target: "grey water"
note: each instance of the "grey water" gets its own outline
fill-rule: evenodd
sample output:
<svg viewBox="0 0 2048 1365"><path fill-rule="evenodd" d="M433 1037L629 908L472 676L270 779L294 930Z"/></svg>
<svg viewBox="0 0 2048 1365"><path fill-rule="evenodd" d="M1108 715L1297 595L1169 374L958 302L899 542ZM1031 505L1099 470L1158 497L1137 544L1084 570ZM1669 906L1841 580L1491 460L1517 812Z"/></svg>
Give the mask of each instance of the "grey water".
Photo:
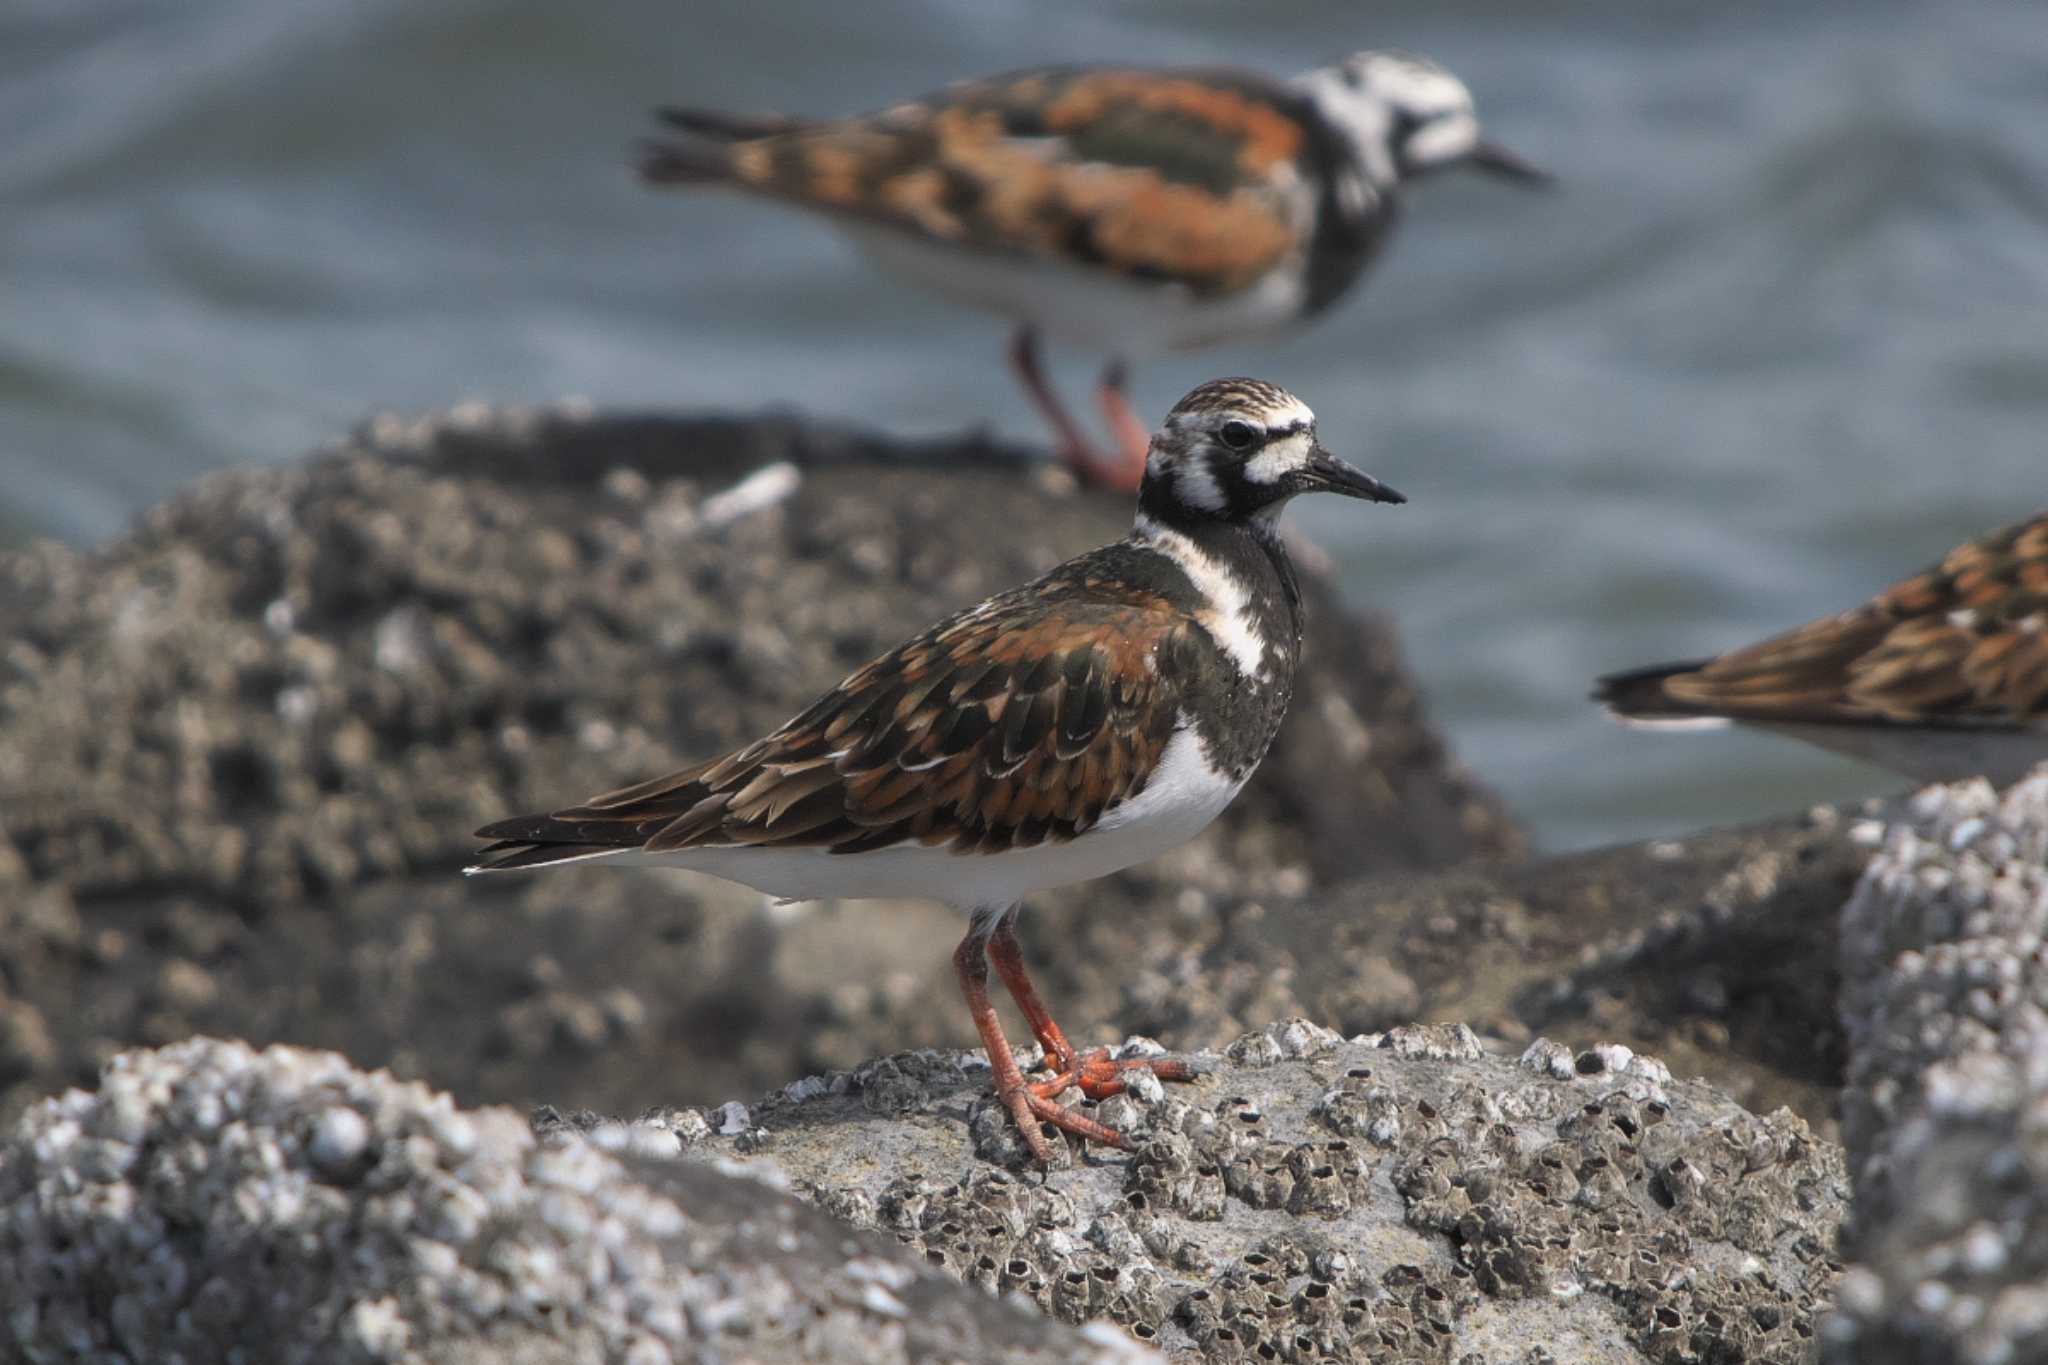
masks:
<svg viewBox="0 0 2048 1365"><path fill-rule="evenodd" d="M1461 757L1505 794L1550 850L1671 833L1899 787L1885 774L1763 736L1648 736L1612 726L1584 698L1597 672L1721 649L1857 602L1961 540L2048 503L2048 7L2039 1L1421 4L902 0L566 5L547 0L98 0L12 0L0 21L0 548L43 534L89 544L208 469L294 459L377 411L582 396L604 407L796 408L911 434L981 425L1036 442L1042 432L1000 364L1003 325L876 277L821 224L754 203L644 192L628 174L629 147L660 100L829 114L872 108L965 76L1045 62L1233 63L1289 74L1371 45L1425 52L1466 78L1495 137L1558 175L1548 195L1452 175L1421 186L1379 270L1315 329L1147 364L1134 384L1139 411L1154 417L1195 381L1230 372L1279 379L1317 408L1326 441L1411 495L1409 507L1304 506L1295 516L1336 558L1352 599L1394 616L1433 713ZM1077 398L1100 357L1062 354L1059 375Z"/></svg>

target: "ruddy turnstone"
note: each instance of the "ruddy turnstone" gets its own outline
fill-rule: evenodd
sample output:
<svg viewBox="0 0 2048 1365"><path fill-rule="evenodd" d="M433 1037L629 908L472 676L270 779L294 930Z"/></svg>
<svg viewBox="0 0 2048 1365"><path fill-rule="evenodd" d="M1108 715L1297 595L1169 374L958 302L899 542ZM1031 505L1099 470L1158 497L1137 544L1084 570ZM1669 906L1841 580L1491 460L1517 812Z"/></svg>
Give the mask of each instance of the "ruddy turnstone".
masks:
<svg viewBox="0 0 2048 1365"><path fill-rule="evenodd" d="M1663 665L1602 677L1594 696L1626 723L1653 728L1719 728L1736 721L1781 733L1927 781L1952 781L1980 774L2003 787L2048 758L2048 512L1952 549L1938 565L1887 589L1865 605L1708 660Z"/></svg>
<svg viewBox="0 0 2048 1365"><path fill-rule="evenodd" d="M1547 177L1482 136L1470 92L1443 68L1414 56L1368 51L1286 83L1239 70L1076 67L1024 71L967 83L869 115L826 121L670 107L660 117L689 138L650 144L640 166L652 184L730 187L829 215L876 264L1017 321L1009 360L1081 474L1118 488L1136 488L1145 470L1148 435L1123 396L1127 357L1217 343L1277 330L1323 311L1350 287L1379 250L1397 216L1401 186L1438 168L1463 163L1529 184ZM1109 353L1097 395L1116 440L1116 453L1100 455L1047 383L1038 358L1041 331Z"/></svg>
<svg viewBox="0 0 2048 1365"><path fill-rule="evenodd" d="M1143 1066L1166 1080L1192 1078L1185 1062L1111 1059L1106 1048L1078 1054L1052 1018L1027 975L1015 928L1021 898L1038 890L1093 879L1159 855L1194 837L1229 803L1267 752L1290 698L1303 626L1298 584L1276 522L1291 497L1317 491L1397 504L1403 497L1322 448L1310 409L1283 389L1253 379L1217 379L1186 395L1152 439L1132 534L940 622L857 670L780 728L743 748L565 809L497 822L478 832L493 842L467 871L496 872L597 859L682 866L738 882L780 899L934 898L967 912L971 923L953 962L993 1071L994 1089L1040 1161L1051 1155L1040 1120L1101 1144L1126 1145L1119 1133L1055 1100L1072 1085L1094 1100L1120 1092L1125 1071ZM987 989L990 963L1025 1016L1054 1076L1027 1083L1003 1035Z"/></svg>

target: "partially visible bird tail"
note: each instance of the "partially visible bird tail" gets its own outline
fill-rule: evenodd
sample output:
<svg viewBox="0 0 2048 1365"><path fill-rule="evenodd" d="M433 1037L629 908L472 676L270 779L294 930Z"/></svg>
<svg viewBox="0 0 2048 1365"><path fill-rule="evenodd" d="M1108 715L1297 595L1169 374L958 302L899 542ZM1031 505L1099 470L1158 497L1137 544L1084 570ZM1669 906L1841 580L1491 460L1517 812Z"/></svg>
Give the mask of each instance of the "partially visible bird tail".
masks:
<svg viewBox="0 0 2048 1365"><path fill-rule="evenodd" d="M1614 717L1630 724L1650 728L1714 728L1728 724L1727 718L1672 697L1664 684L1675 676L1692 673L1705 666L1706 659L1656 665L1599 677L1592 698L1606 707Z"/></svg>
<svg viewBox="0 0 2048 1365"><path fill-rule="evenodd" d="M640 145L636 165L642 179L652 184L669 185L715 185L732 180L731 158L726 144L700 141L665 141L649 140Z"/></svg>
<svg viewBox="0 0 2048 1365"><path fill-rule="evenodd" d="M628 850L616 847L566 843L539 843L505 840L483 848L474 855L474 861L463 869L465 876L495 872L533 869L619 854Z"/></svg>
<svg viewBox="0 0 2048 1365"><path fill-rule="evenodd" d="M690 136L678 140L656 139L642 144L638 165L640 175L649 183L671 185L702 185L732 182L736 179L732 147L741 143L801 130L803 121L779 115L740 115L705 109L670 107L656 111L658 119L668 126Z"/></svg>
<svg viewBox="0 0 2048 1365"><path fill-rule="evenodd" d="M798 131L806 125L804 120L777 114L744 115L709 109L668 106L656 110L656 116L661 122L676 130L721 142L745 140Z"/></svg>

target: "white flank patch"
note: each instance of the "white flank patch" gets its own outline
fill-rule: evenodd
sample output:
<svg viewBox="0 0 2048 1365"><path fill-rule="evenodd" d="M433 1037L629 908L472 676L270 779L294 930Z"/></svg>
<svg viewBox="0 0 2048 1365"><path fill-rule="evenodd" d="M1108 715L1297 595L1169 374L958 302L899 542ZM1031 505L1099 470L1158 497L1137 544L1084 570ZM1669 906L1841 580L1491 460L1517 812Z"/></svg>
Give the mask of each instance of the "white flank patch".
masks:
<svg viewBox="0 0 2048 1365"><path fill-rule="evenodd" d="M1271 441L1260 453L1244 464L1243 473L1246 479L1254 483L1271 484L1290 473L1298 471L1306 465L1313 447L1313 438L1307 429L1292 435ZM1313 414L1299 404L1300 416L1284 413L1274 420L1279 424L1297 420L1307 424L1313 424Z"/></svg>
<svg viewBox="0 0 2048 1365"><path fill-rule="evenodd" d="M1162 526L1141 512L1135 524L1139 539L1180 566L1208 605L1198 610L1197 618L1248 678L1260 674L1266 666L1266 642L1253 626L1248 595L1239 580L1181 533Z"/></svg>
<svg viewBox="0 0 2048 1365"><path fill-rule="evenodd" d="M1139 357L1245 339L1282 329L1298 321L1306 301L1306 282L1299 255L1291 254L1247 287L1225 295L1199 297L1181 283L1134 283L1085 265L977 250L891 228L834 221L870 260L891 272L957 300L1035 325L1050 336L1115 355ZM1314 217L1313 200L1304 187L1290 186L1290 216L1304 237Z"/></svg>
<svg viewBox="0 0 2048 1365"><path fill-rule="evenodd" d="M1138 796L1107 809L1094 830L1105 833L1141 826L1161 836L1174 837L1174 847L1201 832L1229 803L1242 787L1214 768L1196 730L1183 714L1179 726L1162 752L1160 762Z"/></svg>

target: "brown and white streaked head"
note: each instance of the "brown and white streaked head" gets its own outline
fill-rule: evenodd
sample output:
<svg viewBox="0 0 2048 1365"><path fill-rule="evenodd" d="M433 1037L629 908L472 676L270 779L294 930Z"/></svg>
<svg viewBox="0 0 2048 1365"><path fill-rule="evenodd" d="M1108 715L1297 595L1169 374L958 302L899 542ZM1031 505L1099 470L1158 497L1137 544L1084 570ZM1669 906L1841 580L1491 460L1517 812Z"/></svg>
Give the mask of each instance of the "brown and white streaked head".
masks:
<svg viewBox="0 0 2048 1365"><path fill-rule="evenodd" d="M1303 401L1279 386L1256 379L1235 377L1213 380L1194 389L1171 410L1151 443L1139 499L1139 517L1170 526L1205 521L1267 525L1289 500L1303 493L1328 492L1383 503L1403 503L1406 497L1326 450L1318 441L1315 415Z"/></svg>

